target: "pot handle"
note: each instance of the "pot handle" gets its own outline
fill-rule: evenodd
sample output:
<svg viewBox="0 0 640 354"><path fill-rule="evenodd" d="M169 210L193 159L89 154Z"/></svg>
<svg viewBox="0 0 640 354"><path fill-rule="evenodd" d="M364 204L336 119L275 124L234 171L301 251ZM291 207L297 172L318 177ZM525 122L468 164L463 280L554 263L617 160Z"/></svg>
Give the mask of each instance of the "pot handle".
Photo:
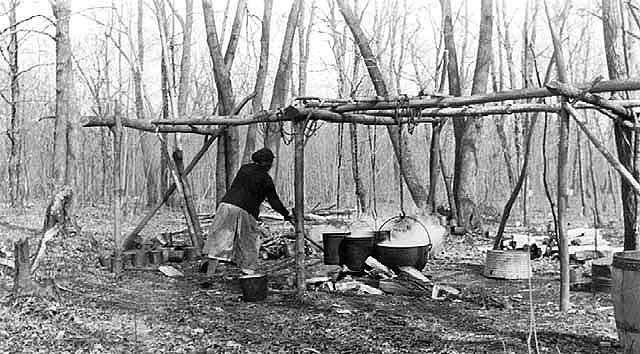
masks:
<svg viewBox="0 0 640 354"><path fill-rule="evenodd" d="M432 244L430 243L425 247L424 254L424 258L427 259L428 259L429 253L430 252L432 248Z"/></svg>
<svg viewBox="0 0 640 354"><path fill-rule="evenodd" d="M389 222L396 219L403 220L401 219L407 218L412 220L416 222L420 225L421 225L425 232L428 238L428 246L429 250L431 249L432 245L432 240L430 236L429 232L426 226L417 218L411 216L403 215L397 215L399 216L394 216L388 219L384 222L381 225L378 229L378 231L381 231L384 226ZM391 234L389 236L391 239Z"/></svg>

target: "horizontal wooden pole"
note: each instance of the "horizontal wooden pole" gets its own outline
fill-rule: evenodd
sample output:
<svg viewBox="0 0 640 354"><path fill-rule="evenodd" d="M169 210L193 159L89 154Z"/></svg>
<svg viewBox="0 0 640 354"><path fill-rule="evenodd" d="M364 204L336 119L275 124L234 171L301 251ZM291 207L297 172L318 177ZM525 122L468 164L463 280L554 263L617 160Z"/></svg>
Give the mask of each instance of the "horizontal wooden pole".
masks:
<svg viewBox="0 0 640 354"><path fill-rule="evenodd" d="M428 108L420 111L419 116L426 117L463 117L476 116L505 115L521 113L547 112L554 113L560 110L560 103L523 103L521 104L491 105L448 108ZM415 117L417 112L409 110L401 110L396 113L395 110L370 110L357 113L375 116L382 116L395 117L397 115L401 117L411 116ZM629 108L634 107L640 107L640 100L611 100L609 101L623 107ZM577 109L598 109L598 107L588 103L580 102L573 107Z"/></svg>
<svg viewBox="0 0 640 354"><path fill-rule="evenodd" d="M503 101L528 99L548 97L556 95L545 87L519 89L478 95L454 97L424 97L420 96L412 97L400 96L387 98L381 97L362 99L354 99L353 102L342 104L337 104L330 102L325 103L321 100L305 102L305 106L310 107L325 108L338 113L346 112L370 110L380 110L393 109L399 106L405 108L434 108L457 107ZM640 79L632 79L630 80L612 80L602 81L594 85L591 82L582 84L575 85L578 89L583 90L587 89L592 93L640 90Z"/></svg>
<svg viewBox="0 0 640 354"><path fill-rule="evenodd" d="M236 115L222 116L216 115L212 116L192 117L188 117L183 119L167 120L154 120L150 122L153 125L159 125L166 126L171 125L175 126L184 125L217 125L236 126L247 125L257 123L262 123L284 121L290 121L290 119L272 112L264 111L253 115Z"/></svg>
<svg viewBox="0 0 640 354"><path fill-rule="evenodd" d="M551 92L565 96L569 98L578 99L598 107L607 109L613 112L622 118L628 120L633 121L633 117L626 108L612 101L591 93L567 84L555 81L551 81L546 86Z"/></svg>
<svg viewBox="0 0 640 354"><path fill-rule="evenodd" d="M424 109L419 112L403 110L396 112L392 110L379 110L340 114L326 109L308 108L295 109L291 106L287 110L294 110L299 114L303 114L313 120L319 120L336 123L354 123L366 125L392 125L397 124L396 115L402 118L401 123L437 123L443 118L460 118L472 116L507 115L507 114L545 112L558 112L561 104L527 103L521 104L495 105L449 108L432 108ZM291 121L293 116L270 114L264 112L254 116L218 116L191 118L171 121L165 120L152 121L152 124L163 125L226 125L235 126L269 122ZM640 107L640 100L620 100L612 102L627 107ZM580 109L597 109L592 104L580 103L575 106Z"/></svg>
<svg viewBox="0 0 640 354"><path fill-rule="evenodd" d="M122 118L122 125L126 127L149 132L174 133L191 133L205 135L215 135L219 133L219 130L225 128L210 128L196 127L187 125L173 126L167 127L154 125L147 121L136 119ZM111 127L115 126L115 120L113 116L102 117L94 116L84 116L82 119L82 127Z"/></svg>

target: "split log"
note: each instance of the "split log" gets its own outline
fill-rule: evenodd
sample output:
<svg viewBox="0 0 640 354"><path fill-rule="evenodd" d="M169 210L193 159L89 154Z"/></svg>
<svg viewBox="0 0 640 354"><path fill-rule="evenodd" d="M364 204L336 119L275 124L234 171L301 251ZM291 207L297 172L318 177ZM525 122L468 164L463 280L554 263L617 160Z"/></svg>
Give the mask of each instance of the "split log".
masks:
<svg viewBox="0 0 640 354"><path fill-rule="evenodd" d="M408 266L401 266L403 267L399 267L401 274L405 274L419 282L426 284L432 284L432 281L428 278L420 271L414 267Z"/></svg>
<svg viewBox="0 0 640 354"><path fill-rule="evenodd" d="M565 106L568 113L574 120L578 126L596 148L600 152L616 171L618 171L622 177L630 184L637 194L640 194L640 184L634 177L616 157L608 151L604 145L593 135L582 121L578 118L578 113L571 105L567 104Z"/></svg>
<svg viewBox="0 0 640 354"><path fill-rule="evenodd" d="M396 277L396 275L393 271L373 257L366 257L368 258L364 261L366 265L372 268L372 273L376 274L380 274L385 277L388 278L392 278Z"/></svg>

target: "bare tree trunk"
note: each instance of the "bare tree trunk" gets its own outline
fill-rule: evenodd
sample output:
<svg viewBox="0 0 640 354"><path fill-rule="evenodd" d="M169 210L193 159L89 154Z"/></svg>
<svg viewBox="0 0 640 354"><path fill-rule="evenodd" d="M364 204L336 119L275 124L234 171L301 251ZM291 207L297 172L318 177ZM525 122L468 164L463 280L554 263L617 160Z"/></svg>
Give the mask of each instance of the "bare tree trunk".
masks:
<svg viewBox="0 0 640 354"><path fill-rule="evenodd" d="M496 129L502 148L503 158L505 162L509 184L509 186L513 186L515 183L515 175L511 160L511 151L508 139L507 138L505 130L505 116L494 117ZM495 60L492 60L492 74L493 88L494 92L500 91L505 87L502 79L502 71L498 72L496 69ZM500 59L500 63L502 60L500 53L500 49L498 46L498 52ZM498 76L501 78L498 80Z"/></svg>
<svg viewBox="0 0 640 354"><path fill-rule="evenodd" d="M312 0L310 6L310 12L308 24L305 29L304 16L304 2L303 2L298 26L299 60L298 96L306 96L307 76L307 70L310 46L310 37L313 27L316 7L315 6L315 0Z"/></svg>
<svg viewBox="0 0 640 354"><path fill-rule="evenodd" d="M478 153L482 128L481 120L467 118L454 120L454 132L456 143L456 148L453 190L457 205L462 198L469 199L475 204L477 193ZM486 93L492 53L491 47L493 20L493 11L492 0L482 0L481 7L481 17L478 50L471 94ZM462 208L458 207L458 218L461 226L466 227L469 220L471 220L471 215L461 215L467 211L472 211L473 208Z"/></svg>
<svg viewBox="0 0 640 354"><path fill-rule="evenodd" d="M239 146L239 133L237 127L229 127L221 139L218 140L217 160L216 167L216 180L217 200L219 201L231 184L234 176L239 166L240 157ZM246 13L246 0L240 0L238 2L227 47L223 58L224 62L224 66L228 76L230 77L231 68L234 60L242 26ZM235 96L232 90L232 85L230 82L227 90L231 91L227 94L231 98L230 107L223 106L219 106L220 109L224 109L224 111L219 110L221 114L229 114L235 104ZM225 40L222 36L221 40ZM219 99L221 98L219 93Z"/></svg>
<svg viewBox="0 0 640 354"><path fill-rule="evenodd" d="M443 32L445 51L448 55L445 61L446 63L447 76L449 89L449 94L453 96L461 96L462 92L460 82L460 73L458 65L457 52L455 42L451 5L449 0L441 0ZM453 182L451 176L447 171L447 167L444 163L444 158L442 153L442 149L440 149L439 159L445 187L446 189L449 205L452 217L458 219L458 209L456 204L455 195L453 188ZM458 144L455 144L455 154L457 154ZM454 132L456 128L454 119ZM454 166L455 169L455 161Z"/></svg>
<svg viewBox="0 0 640 354"><path fill-rule="evenodd" d="M430 145L429 162L429 191L427 203L431 213L436 213L436 199L438 175L440 174L440 136L445 123L438 123L433 125L432 124L431 137L429 144Z"/></svg>
<svg viewBox="0 0 640 354"><path fill-rule="evenodd" d="M292 50L296 28L299 19L302 0L294 0L290 10L285 31L284 38L277 71L275 77L270 106L269 110L275 110L284 106L289 90L292 67L291 59L292 57ZM280 137L280 125L276 123L269 123L265 125L264 140L264 146L272 150L276 156L279 155ZM276 180L277 178L279 169L277 163L273 173Z"/></svg>
<svg viewBox="0 0 640 354"><path fill-rule="evenodd" d="M417 164L408 143L409 139L406 131L397 126L387 126L387 130L393 146L396 157L402 167L401 171L410 193L417 207L422 211L426 211L427 207L427 192L424 186L425 184L417 174ZM337 0L338 5L342 14L350 29L359 48L367 68L377 94L384 97L388 96L387 88L379 68L375 57L369 45L369 42L361 28L358 20L351 8L346 6L344 0Z"/></svg>
<svg viewBox="0 0 640 354"><path fill-rule="evenodd" d="M350 137L352 161L352 170L355 186L355 193L359 212L366 213L369 211L369 206L367 202L367 197L363 181L360 170L360 164L359 160L360 158L357 126L354 122L349 125L350 131Z"/></svg>
<svg viewBox="0 0 640 354"><path fill-rule="evenodd" d="M560 311L565 312L568 310L570 304L569 291L569 262L566 213L568 199L567 192L568 171L567 168L569 127L569 117L566 109L562 109L559 113L560 122L559 127L558 160L557 185L557 214L558 218L557 235L559 244L560 264ZM564 62L563 52L559 34L560 24L563 18L566 18L568 6L552 20L552 18L545 0L545 6L549 25L554 47L558 79L562 82L567 82L566 68ZM566 103L564 96L561 100Z"/></svg>
<svg viewBox="0 0 640 354"><path fill-rule="evenodd" d="M193 22L193 0L185 0L186 11L184 21L181 21L183 29L183 35L182 52L180 64L180 72L178 98L177 107L178 117L182 118L186 117L187 111L187 103L190 92L191 53L191 49L192 41L191 41Z"/></svg>
<svg viewBox="0 0 640 354"><path fill-rule="evenodd" d="M171 88L169 86L169 67L171 64L167 60L169 53L165 52L169 49L165 45L161 47L161 60L160 64L161 74L161 95L162 119L166 120L170 117L169 96ZM168 157L162 153L162 148L159 146L160 164L160 192L163 196L167 192L170 175ZM158 23L161 32L169 33L168 25L165 14L164 5L164 0L159 3L156 3L157 11L159 11L158 18ZM161 139L167 142L168 135L167 133L161 133Z"/></svg>
<svg viewBox="0 0 640 354"><path fill-rule="evenodd" d="M262 21L262 29L260 43L260 51L258 68L254 90L255 96L252 101L252 110L254 114L263 110L263 97L268 65L270 40L269 41L271 21L271 16L273 0L264 0L264 5ZM256 124L248 125L244 153L242 163L249 163L251 160L251 154L255 151L257 126Z"/></svg>
<svg viewBox="0 0 640 354"><path fill-rule="evenodd" d="M235 99L232 86L229 69L231 62L224 59L232 60L231 52L223 58L220 43L218 39L214 14L211 0L202 0L202 4L207 36L207 42L211 59L213 64L213 69L219 102L219 110L220 114L229 114L233 110L235 103ZM237 128L230 128L224 136L218 142L218 148L216 168L216 198L218 202L222 199L233 177L234 168L237 163L237 153L234 157L234 143L237 142Z"/></svg>
<svg viewBox="0 0 640 354"><path fill-rule="evenodd" d="M529 163L531 148L531 144L535 126L537 119L537 115L532 118L526 137L525 148L523 160L519 177L509 198L505 206L498 230L493 245L493 249L497 250L501 248L504 230L512 208L524 183L526 180L528 164Z"/></svg>
<svg viewBox="0 0 640 354"><path fill-rule="evenodd" d="M457 214L457 209L452 189L453 179L452 175L448 171L445 162L442 149L440 149L438 158L440 163L440 168L442 175L448 202L451 214L454 219Z"/></svg>
<svg viewBox="0 0 640 354"><path fill-rule="evenodd" d="M577 167L578 179L580 191L581 203L581 211L580 216L584 217L586 210L585 194L584 187L583 169L582 156L582 148L581 137L578 130L576 131L577 135L576 144L577 148L576 149L576 157L578 166Z"/></svg>
<svg viewBox="0 0 640 354"><path fill-rule="evenodd" d="M146 191L146 205L151 206L156 205L158 198L158 188L156 179L159 167L157 164L157 156L154 155L153 142L153 137L147 133L141 132L140 135L141 148L142 152ZM137 59L138 65L133 67L133 76L134 86L136 115L137 119L145 119L143 97L142 82L142 78L144 67L144 47L143 24L143 0L138 0L137 5Z"/></svg>
<svg viewBox="0 0 640 354"><path fill-rule="evenodd" d="M590 145L588 145L589 171L590 178L592 183L593 201L593 210L595 226L598 227L603 224L600 216L598 199L597 180L596 176L594 172L593 156L592 149Z"/></svg>
<svg viewBox="0 0 640 354"><path fill-rule="evenodd" d="M368 213L371 207L368 202L368 198L360 166L361 164L360 160L361 158L359 144L358 125L354 123L349 124L350 133L352 174L354 179L356 199L357 199L359 211L363 213ZM353 47L353 64L351 76L351 83L349 96L354 97L356 96L358 90L359 80L359 72L361 57L358 52L358 48ZM354 10L357 14L359 11L359 2L356 0L354 2ZM342 42L346 44L346 33L344 33L343 40Z"/></svg>
<svg viewBox="0 0 640 354"><path fill-rule="evenodd" d="M22 135L20 132L21 123L18 111L18 103L20 99L20 94L18 58L18 43L16 13L16 9L18 5L18 0L10 0L9 9L10 35L10 41L8 50L9 54L10 98L10 119L9 128L7 134L9 142L8 176L9 182L9 202L12 207L17 207L22 204L22 198L20 186L20 166L21 164L20 153L22 141Z"/></svg>
<svg viewBox="0 0 640 354"><path fill-rule="evenodd" d="M605 52L609 76L610 79L620 79L625 77L626 72L623 55L624 51L623 45L621 40L620 7L620 2L615 0L602 0L602 15L604 38ZM637 198L630 185L627 181L621 178L620 182L621 188L622 205L624 220L624 250L635 250L639 249L640 243L640 238L637 229ZM634 140L630 129L623 129L622 125L615 123L614 128L615 138L619 161L628 169L637 180L638 172L634 165L634 154L629 142Z"/></svg>
<svg viewBox="0 0 640 354"><path fill-rule="evenodd" d="M68 169L70 157L69 154L69 128L68 128L71 112L71 101L73 81L71 55L71 46L69 34L70 4L68 0L57 0L52 5L53 14L56 19L56 115L54 135L54 157L52 161L52 175L56 185L64 185L70 182Z"/></svg>

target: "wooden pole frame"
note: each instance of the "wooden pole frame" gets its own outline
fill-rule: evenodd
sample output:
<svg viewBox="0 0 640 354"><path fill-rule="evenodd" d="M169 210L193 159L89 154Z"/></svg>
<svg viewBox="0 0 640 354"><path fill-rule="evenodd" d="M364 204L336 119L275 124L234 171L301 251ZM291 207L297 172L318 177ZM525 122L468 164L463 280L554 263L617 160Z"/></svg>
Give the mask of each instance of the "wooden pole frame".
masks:
<svg viewBox="0 0 640 354"><path fill-rule="evenodd" d="M295 154L295 189L296 275L297 295L302 298L305 289L304 276L304 132L308 120L320 120L339 123L347 122L368 125L385 125L398 124L397 115L392 116L388 110L402 108L399 121L405 123L438 123L447 118L471 117L529 112L555 112L564 113L563 122L568 123L569 116L573 117L585 134L589 137L588 129L575 118L575 109L591 109L604 110L609 118L623 117L615 121L628 129L640 131L640 127L622 119L632 116L626 108L640 106L640 100L605 100L590 93L640 90L640 79L630 80L609 80L569 87L577 90L562 92L565 84L548 87L506 91L475 96L414 98L404 96L353 100L322 100L315 98L299 98L294 101L303 101L302 105L290 106L283 112L264 112L251 116L219 116L148 122L122 118L117 107L115 116L109 117L84 116L84 127L108 126L114 135L114 158L120 162L122 128L126 127L138 130L157 133L168 132L201 134L209 136L203 147L180 175L186 177L196 165L215 139L229 126L256 124L261 122L292 121L294 126ZM121 165L114 163L114 239L116 243L116 267L122 250L118 245L120 240ZM573 97L586 101L573 107L567 104L517 104L477 106L472 105L549 96ZM182 189L177 180L162 199L143 219L127 238L136 237L150 219L177 188ZM602 154L608 156L600 148L591 134L590 139ZM609 154L608 162L615 166L615 157ZM633 189L640 194L640 185L636 180ZM200 125L219 125L217 128L200 127ZM625 179L624 173L617 169ZM559 190L563 188L558 181Z"/></svg>
<svg viewBox="0 0 640 354"><path fill-rule="evenodd" d="M110 128L113 135L114 166L113 169L113 203L114 221L113 225L114 245L114 257L112 263L112 270L117 276L121 276L123 263L122 256L121 228L122 200L123 190L121 180L122 130L122 124L121 120L119 102L115 101L115 111L114 118L115 124Z"/></svg>
<svg viewBox="0 0 640 354"><path fill-rule="evenodd" d="M294 214L295 224L296 246L295 256L296 264L296 277L297 295L300 300L304 296L305 286L304 264L305 256L304 245L305 247L304 237L305 233L304 228L304 164L305 130L307 119L301 115L297 115L294 120L294 187L295 203Z"/></svg>

